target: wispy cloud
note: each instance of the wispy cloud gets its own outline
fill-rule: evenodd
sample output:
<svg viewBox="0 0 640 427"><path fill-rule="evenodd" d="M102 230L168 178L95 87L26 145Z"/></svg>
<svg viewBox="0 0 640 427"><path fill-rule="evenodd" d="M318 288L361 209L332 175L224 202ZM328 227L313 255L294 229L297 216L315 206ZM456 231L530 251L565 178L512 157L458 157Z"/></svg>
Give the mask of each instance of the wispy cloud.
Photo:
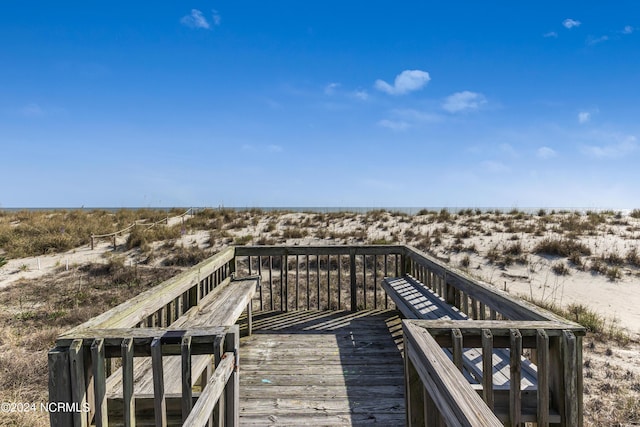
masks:
<svg viewBox="0 0 640 427"><path fill-rule="evenodd" d="M219 26L221 22L221 16L218 11L214 9L213 11L212 9L212 17L213 23L215 26Z"/></svg>
<svg viewBox="0 0 640 427"><path fill-rule="evenodd" d="M394 84L392 85L380 79L376 80L374 87L383 92L393 95L400 95L421 89L430 81L430 77L429 73L421 70L405 70L395 77Z"/></svg>
<svg viewBox="0 0 640 427"><path fill-rule="evenodd" d="M618 140L618 142L599 146L587 146L583 147L582 152L590 157L606 159L607 158L619 158L632 153L638 150L637 137L630 135L625 136L615 135L613 137Z"/></svg>
<svg viewBox="0 0 640 427"><path fill-rule="evenodd" d="M410 127L409 123L408 123L404 121L398 121L386 119L385 119L378 121L378 125L396 131L402 131L406 130Z"/></svg>
<svg viewBox="0 0 640 427"><path fill-rule="evenodd" d="M369 99L369 95L367 91L365 90L357 90L351 93L352 98L353 97L360 100L365 101Z"/></svg>
<svg viewBox="0 0 640 427"><path fill-rule="evenodd" d="M451 95L446 98L442 106L443 109L451 113L467 112L477 110L483 105L487 103L486 97L480 93L468 91L461 91L463 92L458 92Z"/></svg>
<svg viewBox="0 0 640 427"><path fill-rule="evenodd" d="M624 27L622 31L622 34L632 34L634 31L634 27L628 25Z"/></svg>
<svg viewBox="0 0 640 427"><path fill-rule="evenodd" d="M557 32L553 31L551 31L544 34L543 33L543 37L548 38L557 38L558 36Z"/></svg>
<svg viewBox="0 0 640 427"><path fill-rule="evenodd" d="M328 84L327 84L324 89L325 96L326 95L331 95L335 94L336 90L340 85L341 84L333 82Z"/></svg>
<svg viewBox="0 0 640 427"><path fill-rule="evenodd" d="M273 144L267 146L267 150L270 152L283 152L284 150L282 146Z"/></svg>
<svg viewBox="0 0 640 427"><path fill-rule="evenodd" d="M578 121L581 125L582 124L589 122L591 118L591 113L586 111L582 111L578 113Z"/></svg>
<svg viewBox="0 0 640 427"><path fill-rule="evenodd" d="M539 158L544 159L549 159L557 156L557 152L551 148L546 146L544 146L539 148L536 152L536 156Z"/></svg>
<svg viewBox="0 0 640 427"><path fill-rule="evenodd" d="M604 35L600 37L589 36L586 41L587 45L595 45L609 40L609 36L605 35Z"/></svg>
<svg viewBox="0 0 640 427"><path fill-rule="evenodd" d="M573 19L567 18L569 19L565 19L562 24L565 28L570 29L577 27L581 25L581 22Z"/></svg>
<svg viewBox="0 0 640 427"><path fill-rule="evenodd" d="M196 9L192 9L190 14L182 17L180 21L182 24L191 28L210 29L211 26L200 10ZM220 16L216 13L214 16L214 24L218 25L220 21Z"/></svg>

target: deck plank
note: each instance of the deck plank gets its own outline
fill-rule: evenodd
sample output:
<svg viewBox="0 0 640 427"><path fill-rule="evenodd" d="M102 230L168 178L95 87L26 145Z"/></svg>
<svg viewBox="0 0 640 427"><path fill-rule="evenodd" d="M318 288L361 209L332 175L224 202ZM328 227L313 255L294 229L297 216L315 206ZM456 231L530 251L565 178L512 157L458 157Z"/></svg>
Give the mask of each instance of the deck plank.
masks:
<svg viewBox="0 0 640 427"><path fill-rule="evenodd" d="M404 425L405 414L401 327L398 311L392 310L370 310L355 313L340 311L260 312L254 316L254 335L241 339L240 380L240 425L359 425L376 423L386 425Z"/></svg>

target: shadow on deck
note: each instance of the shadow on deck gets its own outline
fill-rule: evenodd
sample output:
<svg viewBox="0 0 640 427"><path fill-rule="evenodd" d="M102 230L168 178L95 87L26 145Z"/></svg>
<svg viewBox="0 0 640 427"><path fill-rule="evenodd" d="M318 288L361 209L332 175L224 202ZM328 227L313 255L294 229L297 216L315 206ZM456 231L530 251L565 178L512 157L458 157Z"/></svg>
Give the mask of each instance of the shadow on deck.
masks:
<svg viewBox="0 0 640 427"><path fill-rule="evenodd" d="M254 317L254 335L241 339L240 412L240 425L357 425L377 423L385 425L405 425L405 411L402 348L402 328L398 311L393 310L368 310L359 312L329 311L258 312Z"/></svg>

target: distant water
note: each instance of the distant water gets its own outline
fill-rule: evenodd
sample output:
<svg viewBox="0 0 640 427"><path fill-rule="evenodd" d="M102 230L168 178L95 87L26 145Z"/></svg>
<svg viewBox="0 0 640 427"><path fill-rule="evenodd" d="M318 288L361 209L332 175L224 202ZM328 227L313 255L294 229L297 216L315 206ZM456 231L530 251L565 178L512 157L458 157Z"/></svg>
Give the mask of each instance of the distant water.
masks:
<svg viewBox="0 0 640 427"><path fill-rule="evenodd" d="M193 207L196 209L228 209L240 211L247 211L256 209L268 212L288 211L293 212L331 213L340 212L363 213L378 210L383 210L391 212L398 212L410 215L416 215L420 210L437 211L445 210L451 213L456 213L470 209L474 211L479 210L482 212L493 212L498 211L506 213L516 210L523 213L534 214L538 212L542 209L548 213L565 211L572 212L577 212L584 214L589 211L594 212L612 211L619 212L624 215L628 215L633 209L629 208L627 209L572 207L528 207L524 208L504 207L234 207L220 206L210 207ZM122 207L118 208L112 207L48 208L4 208L0 207L0 211L13 212L22 210L33 211L72 210L82 210L86 211L97 210L103 210L111 212L115 212L123 209L128 210L140 210L145 209L154 210L169 211L173 209L188 209L188 207Z"/></svg>

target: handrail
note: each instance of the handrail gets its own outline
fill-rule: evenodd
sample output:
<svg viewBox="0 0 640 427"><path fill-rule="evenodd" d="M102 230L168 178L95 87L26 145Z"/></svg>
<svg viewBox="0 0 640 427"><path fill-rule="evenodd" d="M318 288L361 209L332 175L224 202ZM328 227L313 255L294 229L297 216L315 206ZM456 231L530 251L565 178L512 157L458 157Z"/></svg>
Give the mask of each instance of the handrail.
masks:
<svg viewBox="0 0 640 427"><path fill-rule="evenodd" d="M50 401L68 405L73 411L54 411L50 413L51 426L90 426L93 414L96 427L106 427L110 423L107 402L106 386L108 373L105 369L113 358L120 358L122 363L123 400L122 421L129 426L135 424L134 372L133 365L135 357L151 356L153 368L153 406L156 425L167 425L167 398L165 391L163 364L163 356L182 356L181 380L183 393L181 397L182 417L185 426L204 426L224 391L226 395L224 403L224 415L233 421L237 418L239 395L238 371L239 331L238 324L227 327L219 326L194 328L186 330L162 328L87 329L74 334L68 333L58 339L55 348L49 352L50 394ZM191 364L194 355L214 355L216 360L214 371L205 385L195 406L193 406Z"/></svg>
<svg viewBox="0 0 640 427"><path fill-rule="evenodd" d="M502 423L480 397L449 358L444 353L433 337L425 330L403 320L403 331L405 351L405 381L409 380L407 387L407 426L440 425L437 418L441 418L448 426L457 427L501 427ZM415 381L416 373L421 381Z"/></svg>
<svg viewBox="0 0 640 427"><path fill-rule="evenodd" d="M72 329L69 333L75 333L81 330L91 328L130 328L146 320L158 312L161 322L164 316L171 316L174 311L181 311L176 318L183 314L191 307L197 305L198 301L215 287L230 279L231 274L234 270L233 263L235 252L234 247L229 247L182 273L93 318L82 324ZM176 298L181 298L180 304L175 304ZM217 274L223 267L227 271ZM174 303L174 307L166 307ZM164 314L159 312L164 309Z"/></svg>
<svg viewBox="0 0 640 427"><path fill-rule="evenodd" d="M563 425L582 425L582 411L581 398L583 391L581 360L581 345L585 330L582 326L552 321L431 320L403 320L406 355L408 417L411 425L436 425L432 420L421 420L425 411L435 418L442 417L447 425L485 425L481 419L469 419L463 413L468 406L473 407L472 414L494 410L500 420L514 426L526 422L535 422L539 425L547 425L551 422ZM479 397L463 375L463 353L470 349L481 349L482 396L486 405L480 405L475 398L470 400L466 394L471 390ZM494 358L496 349L509 349L509 387L506 394L494 391L493 372L495 363ZM535 393L525 395L521 390L522 354L523 349L530 349L530 353L537 363ZM438 408L423 408L421 402L431 402ZM415 369L420 376L420 382L411 374ZM416 395L423 395L430 399L423 399ZM449 356L444 352L444 348L449 349ZM451 396L451 390L455 390L455 396ZM449 418L454 413L454 419Z"/></svg>
<svg viewBox="0 0 640 427"><path fill-rule="evenodd" d="M503 319L518 320L534 320L563 322L578 325L547 310L519 298L515 298L507 293L476 278L472 278L467 274L432 257L410 246L405 246L406 256L404 268L406 273L410 274L426 285L437 289L438 293L449 303L460 309L472 318L479 319L484 319L486 306L491 312L490 317L495 320L497 314L501 315Z"/></svg>

